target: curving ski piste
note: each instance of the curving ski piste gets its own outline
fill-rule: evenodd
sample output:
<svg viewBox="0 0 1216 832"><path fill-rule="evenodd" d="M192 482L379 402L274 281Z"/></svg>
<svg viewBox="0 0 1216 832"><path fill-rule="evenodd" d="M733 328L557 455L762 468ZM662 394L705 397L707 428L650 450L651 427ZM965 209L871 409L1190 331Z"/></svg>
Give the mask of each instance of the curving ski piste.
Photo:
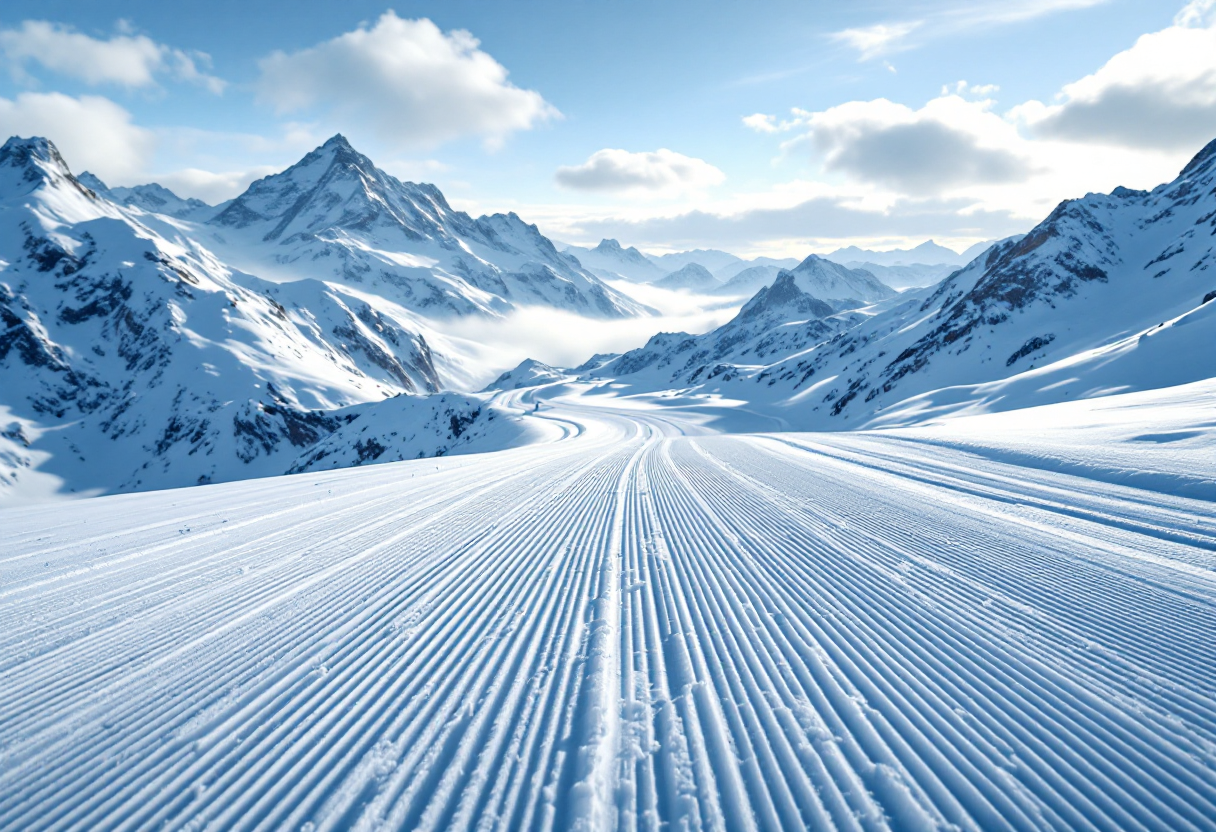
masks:
<svg viewBox="0 0 1216 832"><path fill-rule="evenodd" d="M0 829L560 830L760 829L1216 829L1216 503L1043 468L898 434L715 435L679 413L547 400L536 413L530 390L503 395L527 419L547 420L555 442L514 450L0 511Z"/></svg>

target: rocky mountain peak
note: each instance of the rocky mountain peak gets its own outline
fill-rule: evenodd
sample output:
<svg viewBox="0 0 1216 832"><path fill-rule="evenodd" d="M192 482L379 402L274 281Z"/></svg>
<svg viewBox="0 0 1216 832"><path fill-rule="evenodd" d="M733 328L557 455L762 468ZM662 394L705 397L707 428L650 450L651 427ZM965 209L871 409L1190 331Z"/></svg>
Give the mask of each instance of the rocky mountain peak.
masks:
<svg viewBox="0 0 1216 832"><path fill-rule="evenodd" d="M330 164L361 173L379 172L374 163L366 156L356 150L342 134L336 134L305 157L300 164L304 163L314 156L322 160L328 159Z"/></svg>
<svg viewBox="0 0 1216 832"><path fill-rule="evenodd" d="M714 280L713 275L703 266L694 262L685 265L670 274L675 275L685 275Z"/></svg>
<svg viewBox="0 0 1216 832"><path fill-rule="evenodd" d="M65 173L69 172L66 164L53 142L43 137L33 137L25 138L14 136L6 141L0 149L0 166L8 167L23 168L40 163L57 167Z"/></svg>
<svg viewBox="0 0 1216 832"><path fill-rule="evenodd" d="M83 185L99 193L103 193L109 190L108 186L98 177L94 174L88 171L84 171L76 176L78 182Z"/></svg>
<svg viewBox="0 0 1216 832"><path fill-rule="evenodd" d="M803 291L798 287L794 274L787 270L782 270L772 285L761 288L757 294L743 306L738 317L742 320L748 320L762 315L769 316L779 313L785 316L785 320L792 320L800 316L826 317L834 312L828 304Z"/></svg>
<svg viewBox="0 0 1216 832"><path fill-rule="evenodd" d="M353 151L353 148L348 139L342 133L337 133L323 143L322 148L344 148Z"/></svg>
<svg viewBox="0 0 1216 832"><path fill-rule="evenodd" d="M1185 177L1193 177L1210 171L1214 160L1216 160L1216 139L1213 139L1192 158L1179 174L1180 178Z"/></svg>
<svg viewBox="0 0 1216 832"><path fill-rule="evenodd" d="M850 301L857 305L876 302L894 296L896 292L881 282L871 273L863 269L851 269L812 253L790 271L800 289L816 298L826 301Z"/></svg>
<svg viewBox="0 0 1216 832"><path fill-rule="evenodd" d="M623 247L616 239L603 239L600 243L593 251L600 254L612 255L625 260L641 263L650 264L650 261L635 247Z"/></svg>
<svg viewBox="0 0 1216 832"><path fill-rule="evenodd" d="M239 229L255 225L263 226L264 241L285 241L302 235L309 236L335 229L363 232L379 227L413 240L445 235L441 214L454 214L437 188L403 183L375 166L371 160L353 148L344 136L337 134L282 172L258 180L210 222Z"/></svg>
<svg viewBox="0 0 1216 832"><path fill-rule="evenodd" d="M83 190L75 178L53 142L43 137L22 138L13 136L0 147L0 177L3 181L4 194L27 193L41 186L67 183L76 188Z"/></svg>

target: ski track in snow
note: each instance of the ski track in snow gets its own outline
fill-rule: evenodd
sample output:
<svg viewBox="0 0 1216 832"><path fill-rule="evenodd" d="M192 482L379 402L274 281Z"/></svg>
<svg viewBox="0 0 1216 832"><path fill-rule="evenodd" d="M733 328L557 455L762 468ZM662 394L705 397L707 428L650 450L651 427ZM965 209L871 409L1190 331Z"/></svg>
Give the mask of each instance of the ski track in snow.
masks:
<svg viewBox="0 0 1216 832"><path fill-rule="evenodd" d="M0 511L0 829L717 829L1216 829L1216 505L977 457L959 451L874 435L709 436L660 413L569 407L527 416L557 420L568 440L511 451Z"/></svg>

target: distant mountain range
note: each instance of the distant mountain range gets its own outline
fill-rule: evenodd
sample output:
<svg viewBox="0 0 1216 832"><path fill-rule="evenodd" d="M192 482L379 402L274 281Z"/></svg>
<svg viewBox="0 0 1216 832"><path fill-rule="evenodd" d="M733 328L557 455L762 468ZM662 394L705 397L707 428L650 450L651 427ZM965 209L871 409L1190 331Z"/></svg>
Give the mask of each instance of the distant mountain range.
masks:
<svg viewBox="0 0 1216 832"><path fill-rule="evenodd" d="M101 196L120 205L137 208L149 213L163 214L177 218L204 221L217 213L217 208L197 199L182 199L168 189L155 183L129 187L110 188L96 176L86 171L77 176L78 182Z"/></svg>
<svg viewBox="0 0 1216 832"><path fill-rule="evenodd" d="M929 240L911 249L897 249L885 251L865 250L852 246L829 253L826 258L850 267L865 269L889 286L898 289L918 288L933 285L945 278L958 268L964 266L991 247L992 241L980 242L959 253Z"/></svg>
<svg viewBox="0 0 1216 832"><path fill-rule="evenodd" d="M615 239L604 239L595 248L585 248L577 246L569 246L564 249L565 253L576 258L579 263L604 279L626 280L642 283L657 281L676 268L666 269L634 247L624 247Z"/></svg>
<svg viewBox="0 0 1216 832"><path fill-rule="evenodd" d="M594 248L565 245L563 250L601 278L653 284L660 287L693 290L692 283L683 277L666 284L664 278L690 265L702 267L716 278L721 286L698 280L696 291L729 296L749 296L762 286L771 284L780 270L793 268L802 261L791 258L758 257L748 260L720 250L704 249L655 255L646 254L633 247L624 247L614 239L606 239ZM865 270L885 284L896 289L923 287L938 282L991 246L991 242L976 243L961 254L930 240L914 248L883 251L864 250L854 246L838 249L822 258L853 269Z"/></svg>
<svg viewBox="0 0 1216 832"><path fill-rule="evenodd" d="M861 249L855 246L838 249L823 257L841 263L852 261L863 262L881 266L895 266L919 264L926 265L947 265L964 266L989 247L991 242L978 243L959 253L929 240L911 249L896 249L881 251Z"/></svg>
<svg viewBox="0 0 1216 832"><path fill-rule="evenodd" d="M704 293L714 291L722 286L721 282L705 267L695 262L690 262L675 271L654 282L655 286L666 289L687 290Z"/></svg>
<svg viewBox="0 0 1216 832"><path fill-rule="evenodd" d="M1213 140L1172 181L1149 192L1119 188L1108 195L1094 194L1065 202L1027 234L996 243L935 286L884 298L861 312L824 310L824 287L797 279L797 272L831 262L810 259L794 271L783 271L726 325L705 335L665 334L590 371L594 379L615 378L617 396L679 389L682 395L713 394L748 403L797 429L828 430L920 423L946 413L1003 410L1186 383L1216 376L1216 187L1216 144Z"/></svg>

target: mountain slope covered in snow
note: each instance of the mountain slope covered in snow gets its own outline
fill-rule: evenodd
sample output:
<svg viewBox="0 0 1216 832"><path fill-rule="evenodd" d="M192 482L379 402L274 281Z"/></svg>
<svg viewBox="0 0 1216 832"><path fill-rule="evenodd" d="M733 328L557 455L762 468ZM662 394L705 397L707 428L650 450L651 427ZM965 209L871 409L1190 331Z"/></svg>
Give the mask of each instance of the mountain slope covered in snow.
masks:
<svg viewBox="0 0 1216 832"><path fill-rule="evenodd" d="M142 490L283 473L316 444L353 422L369 423L368 410L386 399L401 428L392 453L410 458L447 451L459 441L465 446L494 411L485 397L427 398L448 383L452 358L432 350L432 342L447 343L424 318L346 282L305 279L276 283L233 269L192 238L138 207L123 206L78 182L52 144L43 139L11 139L0 150L0 446L0 499L18 492L37 495ZM477 428L451 430L453 417L463 426L479 420Z"/></svg>
<svg viewBox="0 0 1216 832"><path fill-rule="evenodd" d="M587 316L611 318L642 314L639 304L612 289L555 248L538 230L512 213L473 218L450 207L440 190L431 185L403 182L382 171L338 134L283 172L260 179L208 221L202 241L229 262L270 279L312 278L339 282L377 293L411 310L433 316L504 313L518 306L543 305Z"/></svg>
<svg viewBox="0 0 1216 832"><path fill-rule="evenodd" d="M1151 389L1216 376L1210 344L1216 343L1216 304L1207 300L1216 289L1216 144L1205 147L1174 181L1147 192L1122 189L1064 202L1028 234L1001 242L936 286L888 298L856 314L830 338L781 355L753 356L719 372L712 383L697 388L766 406L791 424L813 429L841 430L876 424L909 424L960 410L1002 410L1130 390ZM826 301L832 295L804 278L798 286ZM794 273L827 262L810 257ZM640 392L659 380L637 381Z"/></svg>
<svg viewBox="0 0 1216 832"><path fill-rule="evenodd" d="M588 375L595 378L618 377L642 388L704 384L715 380L732 381L739 373L739 366L763 361L774 356L784 356L821 342L851 324L849 316L835 316L831 305L803 291L790 271L783 271L771 287L764 287L727 323L706 334L662 333L654 336L642 347L626 353L589 371Z"/></svg>
<svg viewBox="0 0 1216 832"><path fill-rule="evenodd" d="M555 400L553 415L571 426L571 440L498 453L103 498L73 506L2 510L4 627L0 629L0 828L25 831L142 829L673 830L1213 830L1216 816L1216 503L1044 466L1036 437L985 446L985 431L897 432L712 436L670 408L603 409ZM1090 427L1068 432L1065 452L1100 461L1113 445L1142 445L1134 465L1212 484L1210 458L1135 439L1165 426L1143 409L1110 429L1102 412L1079 413Z"/></svg>
<svg viewBox="0 0 1216 832"><path fill-rule="evenodd" d="M86 171L77 176L77 181L99 195L124 206L137 208L149 213L168 215L177 219L204 220L217 212L217 208L195 198L183 199L168 189L156 183L152 183L130 187L109 187L96 176Z"/></svg>
<svg viewBox="0 0 1216 832"><path fill-rule="evenodd" d="M697 263L689 263L654 282L654 286L665 289L678 290L685 290L704 293L713 291L721 287L721 283L703 266Z"/></svg>

